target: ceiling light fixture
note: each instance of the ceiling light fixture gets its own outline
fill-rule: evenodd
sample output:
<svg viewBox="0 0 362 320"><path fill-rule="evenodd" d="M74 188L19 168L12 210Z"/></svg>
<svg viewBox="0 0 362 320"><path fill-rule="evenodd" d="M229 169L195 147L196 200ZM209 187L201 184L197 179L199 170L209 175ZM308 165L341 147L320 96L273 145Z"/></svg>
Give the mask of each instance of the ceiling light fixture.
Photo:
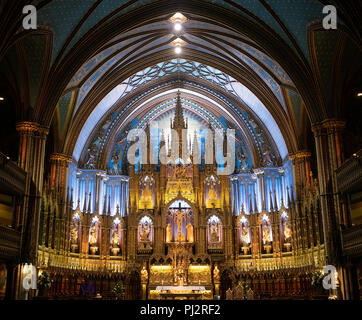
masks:
<svg viewBox="0 0 362 320"><path fill-rule="evenodd" d="M174 30L178 32L182 30L182 24L178 22L174 24Z"/></svg>
<svg viewBox="0 0 362 320"><path fill-rule="evenodd" d="M176 54L180 54L182 52L182 48L180 46L176 46L175 48L175 52Z"/></svg>
<svg viewBox="0 0 362 320"><path fill-rule="evenodd" d="M173 46L183 46L187 44L187 42L180 38L177 38L170 43Z"/></svg>
<svg viewBox="0 0 362 320"><path fill-rule="evenodd" d="M182 13L178 12L176 12L169 20L170 22L174 24L179 23L181 24L186 22L188 20Z"/></svg>

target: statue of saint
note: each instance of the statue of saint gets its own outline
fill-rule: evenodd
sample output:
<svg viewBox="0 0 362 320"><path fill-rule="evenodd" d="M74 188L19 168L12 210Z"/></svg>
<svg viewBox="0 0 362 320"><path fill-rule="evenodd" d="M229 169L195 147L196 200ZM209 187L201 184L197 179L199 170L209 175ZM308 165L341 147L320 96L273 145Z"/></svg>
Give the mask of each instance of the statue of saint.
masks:
<svg viewBox="0 0 362 320"><path fill-rule="evenodd" d="M146 265L144 264L142 269L141 272L141 281L143 282L147 282L148 278L148 272L146 268Z"/></svg>
<svg viewBox="0 0 362 320"><path fill-rule="evenodd" d="M74 225L71 230L71 242L72 244L76 244L78 240L78 230L77 226Z"/></svg>
<svg viewBox="0 0 362 320"><path fill-rule="evenodd" d="M168 223L166 227L166 242L168 243L172 241L172 232L170 223Z"/></svg>
<svg viewBox="0 0 362 320"><path fill-rule="evenodd" d="M97 244L97 232L95 224L91 229L90 231L90 235L89 242L92 246L93 245Z"/></svg>
<svg viewBox="0 0 362 320"><path fill-rule="evenodd" d="M218 226L216 224L212 224L211 227L211 232L210 237L211 235L211 241L212 243L216 243L219 242L219 236L218 232L219 234Z"/></svg>
<svg viewBox="0 0 362 320"><path fill-rule="evenodd" d="M288 222L285 222L284 227L284 237L286 242L289 242L291 239L291 230L289 226Z"/></svg>
<svg viewBox="0 0 362 320"><path fill-rule="evenodd" d="M265 166L269 166L273 165L272 153L270 149L270 148L265 146L263 152L263 165Z"/></svg>
<svg viewBox="0 0 362 320"><path fill-rule="evenodd" d="M140 240L143 242L148 242L149 240L150 228L148 224L144 224L143 226L142 224L142 231L140 233Z"/></svg>
<svg viewBox="0 0 362 320"><path fill-rule="evenodd" d="M87 169L95 169L96 163L96 155L94 149L92 148L93 149L88 149L89 155L88 159L84 167Z"/></svg>
<svg viewBox="0 0 362 320"><path fill-rule="evenodd" d="M216 200L217 198L217 194L216 190L215 190L213 185L211 185L209 190L208 195L209 200Z"/></svg>
<svg viewBox="0 0 362 320"><path fill-rule="evenodd" d="M152 203L152 190L151 190L149 185L147 183L145 187L146 188L142 191L142 195L141 199L145 201L151 201Z"/></svg>
<svg viewBox="0 0 362 320"><path fill-rule="evenodd" d="M119 172L119 168L118 166L121 161L121 156L119 155L117 155L116 151L115 151L112 156L112 161L113 163L111 171L112 174L116 174L116 176Z"/></svg>
<svg viewBox="0 0 362 320"><path fill-rule="evenodd" d="M213 275L214 281L219 281L220 279L220 272L216 263L213 271Z"/></svg>
<svg viewBox="0 0 362 320"><path fill-rule="evenodd" d="M185 236L182 231L182 224L183 218L183 214L180 209L179 211L178 209L177 214L177 223L178 229L177 240L180 241L185 241Z"/></svg>
<svg viewBox="0 0 362 320"><path fill-rule="evenodd" d="M113 233L112 240L112 247L114 247L114 248L119 246L119 238L118 231L116 228Z"/></svg>
<svg viewBox="0 0 362 320"><path fill-rule="evenodd" d="M243 246L248 246L250 242L249 236L249 232L246 226L244 225L246 224L242 224L241 241Z"/></svg>
<svg viewBox="0 0 362 320"><path fill-rule="evenodd" d="M263 244L270 244L271 240L270 231L269 225L265 224L263 228Z"/></svg>
<svg viewBox="0 0 362 320"><path fill-rule="evenodd" d="M194 241L193 226L190 222L189 224L187 224L186 228L187 234L187 238L188 242L193 243Z"/></svg>

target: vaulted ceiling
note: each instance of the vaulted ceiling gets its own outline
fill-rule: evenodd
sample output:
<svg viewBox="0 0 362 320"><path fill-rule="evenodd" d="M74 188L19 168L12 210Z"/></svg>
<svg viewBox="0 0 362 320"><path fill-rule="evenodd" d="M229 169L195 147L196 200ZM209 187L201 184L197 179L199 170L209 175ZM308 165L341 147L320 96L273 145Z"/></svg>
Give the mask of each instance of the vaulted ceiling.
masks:
<svg viewBox="0 0 362 320"><path fill-rule="evenodd" d="M213 90L241 110L248 110L270 136L279 152L282 144L273 133L272 126L278 127L289 153L305 148L303 137L307 121L313 123L343 114L343 91L352 75L361 67L360 32L354 26L359 17L351 4L347 5L332 0L340 12L338 30L324 30L321 25L325 1L307 0L286 1L282 0L195 1L157 0L130 1L112 0L70 0L6 1L1 2L0 54L1 76L16 101L18 120L33 120L52 127L54 131L54 151L72 153L81 138L84 146L102 125L102 121L128 103L144 90L149 91L166 80L195 82L194 90ZM38 12L38 30L22 30L22 7L30 2L37 6ZM176 35L168 19L178 10L188 18L181 33ZM181 55L177 56L171 43L178 37L185 41ZM83 139L81 134L88 122L92 128ZM266 113L275 121L272 125L266 120ZM121 85L123 91L110 98ZM92 120L92 112L97 109L98 117ZM242 89L237 95L235 83ZM260 101L260 108L251 102ZM175 63L175 59L181 59L183 63ZM206 89L195 88L202 84Z"/></svg>

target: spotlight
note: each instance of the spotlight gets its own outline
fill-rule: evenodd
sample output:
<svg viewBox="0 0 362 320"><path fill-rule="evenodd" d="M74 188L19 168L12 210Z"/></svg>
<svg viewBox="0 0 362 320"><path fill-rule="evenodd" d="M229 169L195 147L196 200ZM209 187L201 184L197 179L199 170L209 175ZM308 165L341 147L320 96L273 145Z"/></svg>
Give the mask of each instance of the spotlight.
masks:
<svg viewBox="0 0 362 320"><path fill-rule="evenodd" d="M4 101L6 99L4 97L0 97L0 101Z"/></svg>
<svg viewBox="0 0 362 320"><path fill-rule="evenodd" d="M358 92L360 93L357 93L357 97L362 97L362 92Z"/></svg>
<svg viewBox="0 0 362 320"><path fill-rule="evenodd" d="M179 46L178 45L175 49L175 53L178 54L180 54L182 51L181 47Z"/></svg>
<svg viewBox="0 0 362 320"><path fill-rule="evenodd" d="M178 32L182 30L182 26L181 23L175 23L174 26L174 30Z"/></svg>

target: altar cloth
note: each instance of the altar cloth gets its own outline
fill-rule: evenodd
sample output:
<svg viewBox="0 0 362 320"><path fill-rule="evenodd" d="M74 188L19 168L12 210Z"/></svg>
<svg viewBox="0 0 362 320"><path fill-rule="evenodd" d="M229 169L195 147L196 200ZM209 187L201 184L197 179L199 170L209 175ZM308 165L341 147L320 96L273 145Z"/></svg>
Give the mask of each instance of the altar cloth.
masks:
<svg viewBox="0 0 362 320"><path fill-rule="evenodd" d="M156 289L156 291L205 291L205 287L203 286L157 286Z"/></svg>

